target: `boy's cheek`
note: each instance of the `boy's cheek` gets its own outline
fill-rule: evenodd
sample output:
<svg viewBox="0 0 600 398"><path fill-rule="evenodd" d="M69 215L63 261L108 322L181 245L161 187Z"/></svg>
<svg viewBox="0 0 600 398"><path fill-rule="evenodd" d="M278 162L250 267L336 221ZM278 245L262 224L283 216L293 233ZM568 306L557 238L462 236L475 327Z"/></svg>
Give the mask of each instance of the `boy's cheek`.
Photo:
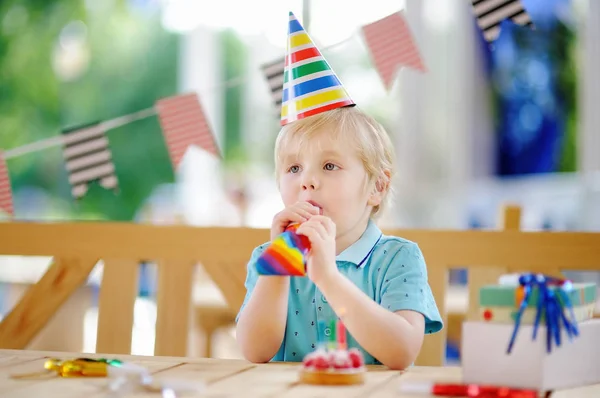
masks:
<svg viewBox="0 0 600 398"><path fill-rule="evenodd" d="M288 188L290 187L285 188L281 188L280 186L280 191L282 199L283 202L286 207L291 205L297 202L298 198L298 194L292 190Z"/></svg>

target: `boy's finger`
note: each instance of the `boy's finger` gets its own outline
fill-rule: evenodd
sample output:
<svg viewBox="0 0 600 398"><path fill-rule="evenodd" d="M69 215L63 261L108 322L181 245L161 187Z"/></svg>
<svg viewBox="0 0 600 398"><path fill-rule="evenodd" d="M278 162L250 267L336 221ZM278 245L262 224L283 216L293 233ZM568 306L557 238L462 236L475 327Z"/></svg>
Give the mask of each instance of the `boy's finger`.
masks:
<svg viewBox="0 0 600 398"><path fill-rule="evenodd" d="M319 222L315 224L313 228L318 234L321 239L325 240L327 237L328 233L324 225L320 222Z"/></svg>
<svg viewBox="0 0 600 398"><path fill-rule="evenodd" d="M330 234L334 234L336 230L336 226L334 222L330 218L326 217L324 217L323 224L329 235Z"/></svg>
<svg viewBox="0 0 600 398"><path fill-rule="evenodd" d="M305 218L305 220L304 221L309 219L313 216L309 211L302 209L298 209L294 211L298 212L296 213L298 214Z"/></svg>
<svg viewBox="0 0 600 398"><path fill-rule="evenodd" d="M307 210L312 215L316 215L320 214L320 208L308 202L300 202L299 205L302 208Z"/></svg>
<svg viewBox="0 0 600 398"><path fill-rule="evenodd" d="M295 222L303 222L310 218L310 214L306 212L301 213L296 211L289 211L291 212L287 213L284 221Z"/></svg>

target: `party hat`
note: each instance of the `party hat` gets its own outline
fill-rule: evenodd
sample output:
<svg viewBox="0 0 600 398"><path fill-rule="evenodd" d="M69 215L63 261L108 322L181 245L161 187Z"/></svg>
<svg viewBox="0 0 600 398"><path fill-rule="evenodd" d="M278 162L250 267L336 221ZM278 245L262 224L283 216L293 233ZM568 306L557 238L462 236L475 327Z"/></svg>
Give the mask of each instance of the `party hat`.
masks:
<svg viewBox="0 0 600 398"><path fill-rule="evenodd" d="M287 52L285 61L283 95L281 113L281 122L282 126L297 120L341 107L355 105L331 67L324 58L308 34L291 11L289 17Z"/></svg>

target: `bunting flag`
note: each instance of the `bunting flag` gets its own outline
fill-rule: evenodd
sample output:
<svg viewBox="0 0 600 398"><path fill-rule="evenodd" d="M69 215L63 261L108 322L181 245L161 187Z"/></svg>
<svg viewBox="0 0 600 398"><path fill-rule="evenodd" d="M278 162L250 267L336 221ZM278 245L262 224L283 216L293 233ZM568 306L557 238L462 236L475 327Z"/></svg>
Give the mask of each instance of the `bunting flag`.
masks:
<svg viewBox="0 0 600 398"><path fill-rule="evenodd" d="M174 168L177 169L187 150L190 145L195 145L220 158L220 154L214 137L204 113L198 97L196 93L188 93L159 100L156 104L159 120L172 162Z"/></svg>
<svg viewBox="0 0 600 398"><path fill-rule="evenodd" d="M363 35L375 66L386 88L389 90L400 67L405 66L426 73L426 69L409 26L402 12L397 12L377 21L362 27Z"/></svg>
<svg viewBox="0 0 600 398"><path fill-rule="evenodd" d="M262 66L261 70L266 80L269 87L273 102L278 113L279 113L282 102L284 78L285 64L285 58L282 58Z"/></svg>
<svg viewBox="0 0 600 398"><path fill-rule="evenodd" d="M11 184L9 173L4 156L2 151L0 151L0 210L6 212L12 216L14 213Z"/></svg>
<svg viewBox="0 0 600 398"><path fill-rule="evenodd" d="M485 38L488 42L496 39L500 32L500 25L503 20L508 19L519 25L528 26L532 26L532 22L529 15L523 6L521 0L472 0L472 7L478 22L479 26L482 30Z"/></svg>
<svg viewBox="0 0 600 398"><path fill-rule="evenodd" d="M101 122L88 125L63 130L63 156L66 163L66 168L69 175L69 181L72 187L71 194L76 199L82 198L88 190L88 184L95 181L99 182L101 186L107 189L118 190L118 181L115 173L115 169L112 159L112 155L108 145L108 140L105 134L105 128Z"/></svg>

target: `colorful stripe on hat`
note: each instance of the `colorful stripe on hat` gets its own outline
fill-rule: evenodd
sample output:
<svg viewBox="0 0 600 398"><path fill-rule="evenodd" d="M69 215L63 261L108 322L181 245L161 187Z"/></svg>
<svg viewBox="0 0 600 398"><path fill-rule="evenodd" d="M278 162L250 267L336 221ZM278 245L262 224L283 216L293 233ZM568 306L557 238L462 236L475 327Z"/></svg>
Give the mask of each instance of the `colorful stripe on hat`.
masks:
<svg viewBox="0 0 600 398"><path fill-rule="evenodd" d="M285 125L296 120L345 106L351 106L355 104L332 69L295 16L290 11L287 55L285 61L284 82L283 86L281 116L281 125Z"/></svg>

